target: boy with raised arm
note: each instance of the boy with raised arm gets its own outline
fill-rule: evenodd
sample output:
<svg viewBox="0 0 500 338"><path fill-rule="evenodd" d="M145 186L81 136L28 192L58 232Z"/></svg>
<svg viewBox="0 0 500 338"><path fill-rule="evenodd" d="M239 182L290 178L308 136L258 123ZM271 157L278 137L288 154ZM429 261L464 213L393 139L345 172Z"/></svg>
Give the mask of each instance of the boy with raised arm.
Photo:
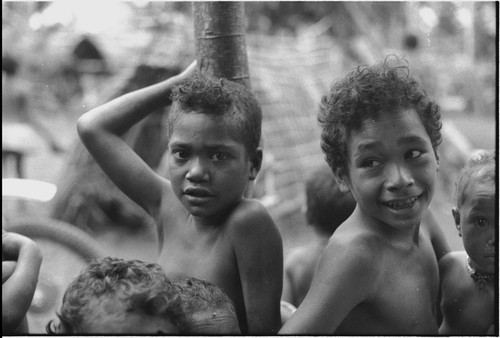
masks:
<svg viewBox="0 0 500 338"><path fill-rule="evenodd" d="M420 230L420 223L426 212L434 192L438 163L436 149L441 140L439 107L430 100L417 81L411 76L404 60L387 58L383 63L371 67L360 66L332 86L329 96L323 100L319 118L322 129L322 148L336 176L342 191L351 191L357 203L354 213L333 233L320 259L309 292L299 307L279 333L294 334L381 335L434 335L439 333L436 314L439 278L437 261L428 232Z"/></svg>
<svg viewBox="0 0 500 338"><path fill-rule="evenodd" d="M445 335L467 335L474 336L495 334L495 323L499 323L495 306L495 287L498 282L495 278L495 268L499 265L496 261L497 247L498 217L495 211L498 206L495 189L496 175L495 153L488 152L472 158L459 175L456 185L456 206L451 210L459 233L462 238L465 251L456 251L448 253L439 262L441 281L441 310L444 317L438 333Z"/></svg>
<svg viewBox="0 0 500 338"><path fill-rule="evenodd" d="M281 237L278 230L266 209L256 201L244 198L244 193L250 181L255 179L261 165L263 151L259 148L262 114L257 101L247 89L230 81L213 79L199 74L189 76L194 70L195 63L183 73L159 83L125 95L96 108L82 116L78 122L78 130L82 140L97 162L118 187L153 216L163 233L162 248L158 261L170 278L192 277L209 281L222 289L234 303L242 333L276 333L280 326L280 299L282 287L283 254ZM169 146L167 151L169 180L159 175L144 163L119 136L150 113L169 104L173 104L167 118Z"/></svg>

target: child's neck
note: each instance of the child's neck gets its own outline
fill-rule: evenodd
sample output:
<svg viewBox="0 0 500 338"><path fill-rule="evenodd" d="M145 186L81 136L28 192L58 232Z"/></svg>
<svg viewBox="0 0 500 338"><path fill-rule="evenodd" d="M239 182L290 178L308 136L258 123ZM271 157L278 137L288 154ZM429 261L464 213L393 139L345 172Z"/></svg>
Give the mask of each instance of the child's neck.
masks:
<svg viewBox="0 0 500 338"><path fill-rule="evenodd" d="M400 245L406 247L420 244L419 243L420 223L415 224L411 226L403 228L397 228L381 222L367 215L362 211L358 208L354 211L357 212L362 222L372 229L373 229L380 235L386 238L388 242L389 242L395 245Z"/></svg>
<svg viewBox="0 0 500 338"><path fill-rule="evenodd" d="M222 215L213 216L207 217L199 217L191 215L190 216L191 220L194 225L201 229L203 228L208 229L212 228L216 228L223 223L227 217L222 217Z"/></svg>

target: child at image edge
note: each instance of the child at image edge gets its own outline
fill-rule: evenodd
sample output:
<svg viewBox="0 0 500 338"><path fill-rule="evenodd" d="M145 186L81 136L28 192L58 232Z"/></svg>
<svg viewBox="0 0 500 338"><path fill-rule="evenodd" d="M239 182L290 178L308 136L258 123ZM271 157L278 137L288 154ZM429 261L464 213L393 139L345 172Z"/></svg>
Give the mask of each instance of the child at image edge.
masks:
<svg viewBox="0 0 500 338"><path fill-rule="evenodd" d="M441 140L439 108L427 96L417 81L411 76L406 62L395 57L388 57L383 63L370 67L360 66L332 86L329 96L323 99L319 119L322 129L322 149L339 182L341 191L351 191L357 203L354 212L332 235L319 261L309 292L297 310L285 324L279 333L290 334L383 335L434 335L438 334L437 313L437 301L439 282L438 265L429 233L420 229L420 223L426 212L434 192L438 161L436 149Z"/></svg>
<svg viewBox="0 0 500 338"><path fill-rule="evenodd" d="M495 310L495 287L497 283L495 276L498 222L495 212L497 206L495 186L495 154L491 151L470 159L459 176L456 185L456 206L452 210L456 226L463 241L465 251L450 252L441 259L439 263L441 278L441 309L444 318L438 333L445 335L495 335L495 323L498 323L498 314Z"/></svg>
<svg viewBox="0 0 500 338"><path fill-rule="evenodd" d="M213 79L200 74L193 74L196 62L182 73L159 83L122 96L84 114L78 121L78 131L83 142L97 162L120 189L153 216L163 233L163 243L158 262L170 278L192 277L208 281L220 287L233 301L242 333L276 333L280 327L280 299L282 288L283 255L281 235L267 211L259 202L242 197L249 183L255 179L261 165L262 151L258 146L260 141L262 113L256 100L247 89L230 81ZM149 114L170 104L173 104L168 115L168 172L170 180L160 176L143 161L119 136Z"/></svg>

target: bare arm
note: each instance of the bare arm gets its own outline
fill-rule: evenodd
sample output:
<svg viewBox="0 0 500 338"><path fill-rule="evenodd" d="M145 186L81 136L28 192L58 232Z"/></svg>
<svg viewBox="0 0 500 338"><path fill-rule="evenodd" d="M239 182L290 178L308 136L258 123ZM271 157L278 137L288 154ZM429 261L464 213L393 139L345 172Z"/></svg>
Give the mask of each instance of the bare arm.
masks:
<svg viewBox="0 0 500 338"><path fill-rule="evenodd" d="M297 310L285 324L279 333L284 334L333 334L354 307L368 298L374 286L375 273L372 264L371 250L362 243L336 241L328 244L320 259L310 288L305 298Z"/></svg>
<svg viewBox="0 0 500 338"><path fill-rule="evenodd" d="M40 250L36 244L30 239L19 234L2 231L2 271L5 260L8 265L11 265L12 261L16 261L14 270L10 276L5 276L6 280L2 282L2 333L27 333L26 314L32 301L35 290L37 285L39 272L42 260L42 255ZM25 326L20 331L21 325Z"/></svg>
<svg viewBox="0 0 500 338"><path fill-rule="evenodd" d="M280 301L282 289L283 267L283 252L281 235L265 208L252 200L250 210L246 210L247 215L242 217L234 226L236 232L234 245L243 292L248 328L247 334L276 334L281 326Z"/></svg>
<svg viewBox="0 0 500 338"><path fill-rule="evenodd" d="M127 195L147 211L151 213L152 208L159 205L164 187L167 181L157 174L122 140L121 136L134 125L151 113L170 104L170 95L172 88L191 74L197 65L194 61L183 73L161 82L124 95L92 110L83 115L79 120L77 126L79 134L83 142L96 161L116 185Z"/></svg>

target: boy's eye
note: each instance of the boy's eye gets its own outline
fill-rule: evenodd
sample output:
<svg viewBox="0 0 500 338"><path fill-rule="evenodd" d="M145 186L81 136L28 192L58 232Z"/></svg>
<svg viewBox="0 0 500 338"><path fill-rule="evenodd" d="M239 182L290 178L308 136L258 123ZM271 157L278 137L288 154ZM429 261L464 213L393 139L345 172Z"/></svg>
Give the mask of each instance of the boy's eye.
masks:
<svg viewBox="0 0 500 338"><path fill-rule="evenodd" d="M474 224L477 226L481 228L483 228L487 226L488 225L488 221L484 218L481 218L476 220L475 219Z"/></svg>
<svg viewBox="0 0 500 338"><path fill-rule="evenodd" d="M223 161L228 159L229 158L228 154L221 152L217 152L212 156L212 160L219 161Z"/></svg>
<svg viewBox="0 0 500 338"><path fill-rule="evenodd" d="M174 158L180 160L185 160L189 158L189 153L185 151L181 150L174 150L172 153Z"/></svg>
<svg viewBox="0 0 500 338"><path fill-rule="evenodd" d="M363 161L361 166L363 167L374 168L379 166L382 165L382 162L375 160L366 160L364 161Z"/></svg>
<svg viewBox="0 0 500 338"><path fill-rule="evenodd" d="M423 152L418 150L409 150L405 155L405 159L410 159L417 158L421 156Z"/></svg>

